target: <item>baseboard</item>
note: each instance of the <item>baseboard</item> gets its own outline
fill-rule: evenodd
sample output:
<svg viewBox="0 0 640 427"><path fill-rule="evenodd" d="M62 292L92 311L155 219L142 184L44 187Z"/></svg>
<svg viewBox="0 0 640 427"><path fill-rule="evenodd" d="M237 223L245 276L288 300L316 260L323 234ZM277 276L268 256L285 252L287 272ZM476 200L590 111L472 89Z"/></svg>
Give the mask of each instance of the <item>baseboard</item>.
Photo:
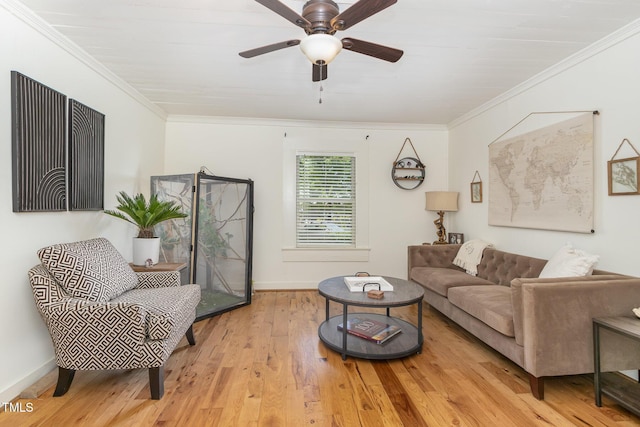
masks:
<svg viewBox="0 0 640 427"><path fill-rule="evenodd" d="M51 357L51 359L32 372L22 379L6 388L0 392L0 403L9 402L20 396L22 392L34 386L45 377L47 377L50 372L56 368L55 359Z"/></svg>
<svg viewBox="0 0 640 427"><path fill-rule="evenodd" d="M42 395L45 391L52 387L56 385L58 376L58 369L54 368L44 376L27 388L20 393L19 398L24 399L35 399Z"/></svg>
<svg viewBox="0 0 640 427"><path fill-rule="evenodd" d="M253 282L253 290L258 291L271 290L317 290L318 286L318 282L304 282L297 281L293 282Z"/></svg>

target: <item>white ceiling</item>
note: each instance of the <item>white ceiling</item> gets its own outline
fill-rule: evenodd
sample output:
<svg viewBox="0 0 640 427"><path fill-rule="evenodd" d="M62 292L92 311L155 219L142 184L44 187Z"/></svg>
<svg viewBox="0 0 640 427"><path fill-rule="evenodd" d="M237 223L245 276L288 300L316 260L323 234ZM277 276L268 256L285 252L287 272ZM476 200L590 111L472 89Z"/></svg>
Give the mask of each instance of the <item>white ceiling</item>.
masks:
<svg viewBox="0 0 640 427"><path fill-rule="evenodd" d="M329 78L323 82L322 103L318 103L321 84L311 82L311 65L296 46L249 59L240 58L238 52L277 42L304 37L304 31L253 0L19 0L26 6L150 100L169 114L363 122L447 124L640 17L640 0L403 0L345 31L336 33L339 38L352 37L404 50L404 56L395 64L344 50L329 66ZM304 0L281 0L300 14ZM354 0L339 2L340 10L346 9Z"/></svg>

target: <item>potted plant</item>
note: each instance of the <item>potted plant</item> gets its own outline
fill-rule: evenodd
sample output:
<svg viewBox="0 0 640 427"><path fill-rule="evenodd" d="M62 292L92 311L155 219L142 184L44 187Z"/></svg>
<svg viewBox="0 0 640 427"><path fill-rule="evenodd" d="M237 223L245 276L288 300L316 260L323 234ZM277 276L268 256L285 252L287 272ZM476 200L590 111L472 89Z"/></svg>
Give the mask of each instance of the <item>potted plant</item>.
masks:
<svg viewBox="0 0 640 427"><path fill-rule="evenodd" d="M172 219L183 218L187 216L174 201L164 201L158 200L157 195L152 195L147 203L144 195L139 193L132 197L122 190L116 197L119 204L116 208L118 210L104 210L106 214L122 219L138 227L138 234L133 243L133 261L134 265L152 265L157 263L159 258L160 239L154 235L154 226L164 221Z"/></svg>

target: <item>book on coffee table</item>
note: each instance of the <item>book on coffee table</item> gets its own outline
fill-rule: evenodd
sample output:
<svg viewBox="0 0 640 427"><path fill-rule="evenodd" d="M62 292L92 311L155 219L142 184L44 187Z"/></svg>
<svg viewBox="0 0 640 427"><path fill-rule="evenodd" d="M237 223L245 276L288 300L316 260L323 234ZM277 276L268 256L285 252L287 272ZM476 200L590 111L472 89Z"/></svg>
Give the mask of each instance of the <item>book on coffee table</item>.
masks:
<svg viewBox="0 0 640 427"><path fill-rule="evenodd" d="M393 285L392 285L382 277L378 276L356 277L344 276L344 282L351 292L365 292L370 290L393 291Z"/></svg>
<svg viewBox="0 0 640 427"><path fill-rule="evenodd" d="M347 332L352 335L380 344L385 342L401 332L401 327L381 322L365 317L352 317L347 322ZM340 331L344 330L341 322L337 327Z"/></svg>

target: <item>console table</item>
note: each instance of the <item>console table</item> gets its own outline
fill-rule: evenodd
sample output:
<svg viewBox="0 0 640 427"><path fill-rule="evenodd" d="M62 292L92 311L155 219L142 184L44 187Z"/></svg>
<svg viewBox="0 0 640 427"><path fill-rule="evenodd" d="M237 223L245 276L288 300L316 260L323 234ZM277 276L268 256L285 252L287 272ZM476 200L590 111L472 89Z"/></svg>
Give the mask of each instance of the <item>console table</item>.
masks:
<svg viewBox="0 0 640 427"><path fill-rule="evenodd" d="M366 292L350 292L344 282L344 275L324 280L318 286L319 293L326 299L326 319L320 326L318 330L319 338L331 349L342 354L343 361L348 356L370 359L388 359L404 357L421 352L423 342L422 323L422 303L424 292L423 288L415 283L406 280L390 277L383 277L394 287L393 291L386 292L383 299L376 299L368 298ZM349 334L346 327L350 318L364 315L377 321L399 326L402 332L381 345ZM403 320L390 315L390 308L412 305L417 304L417 326ZM348 313L348 306L355 306L386 309L386 315L374 313ZM331 318L329 313L331 301L342 305L342 314ZM342 330L338 330L339 323L345 326Z"/></svg>

